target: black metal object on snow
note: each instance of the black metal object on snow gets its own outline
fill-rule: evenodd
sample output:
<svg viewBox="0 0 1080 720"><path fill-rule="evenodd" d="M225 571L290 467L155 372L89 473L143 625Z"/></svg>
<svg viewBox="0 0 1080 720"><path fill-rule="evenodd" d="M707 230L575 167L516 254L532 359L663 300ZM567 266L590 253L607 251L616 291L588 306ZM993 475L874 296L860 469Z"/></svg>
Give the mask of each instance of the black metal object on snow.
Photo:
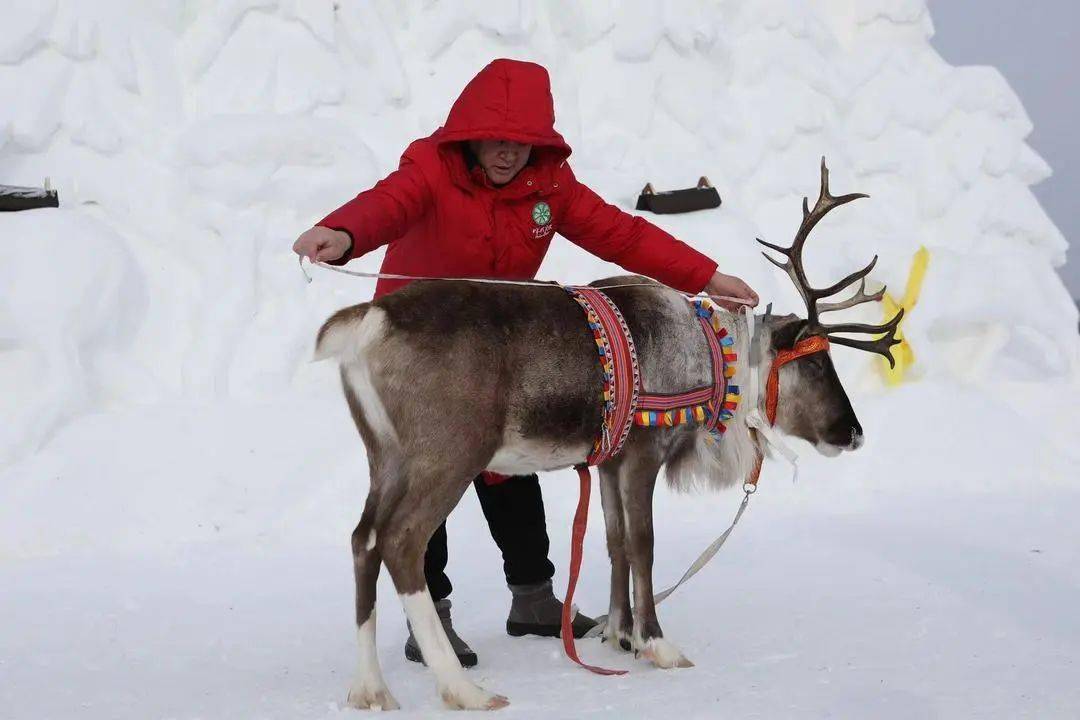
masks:
<svg viewBox="0 0 1080 720"><path fill-rule="evenodd" d="M46 181L45 187L41 188L0 185L0 211L16 211L59 206L57 191L49 187L48 181Z"/></svg>
<svg viewBox="0 0 1080 720"><path fill-rule="evenodd" d="M701 176L696 187L662 192L656 192L651 183L646 184L638 198L636 209L649 211L658 214L673 214L720 207L721 199L717 190L711 185L706 176Z"/></svg>

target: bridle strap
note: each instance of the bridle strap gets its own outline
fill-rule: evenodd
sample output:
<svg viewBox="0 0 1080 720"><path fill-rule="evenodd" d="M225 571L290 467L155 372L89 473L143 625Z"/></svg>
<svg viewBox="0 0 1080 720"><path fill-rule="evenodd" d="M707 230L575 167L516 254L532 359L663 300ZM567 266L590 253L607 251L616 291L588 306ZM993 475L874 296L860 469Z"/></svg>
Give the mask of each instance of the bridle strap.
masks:
<svg viewBox="0 0 1080 720"><path fill-rule="evenodd" d="M752 364L750 370L751 402L746 420L749 427L760 435L792 464L795 473L792 477L797 477L797 455L783 443L773 428L776 418L779 396L779 371L786 364L804 356L829 350L829 342L827 337L814 335L797 342L792 349L779 351L770 366L765 393L765 406L767 421L761 417L758 403L757 386L760 371L759 364L764 351L753 353ZM744 492L753 493L756 489L762 468L764 453L760 450L753 470L744 485ZM750 311L746 312L748 328L752 344L757 339L753 329L754 319Z"/></svg>
<svg viewBox="0 0 1080 720"><path fill-rule="evenodd" d="M766 387L766 415L770 425L774 425L777 411L779 387L778 386L780 369L785 365L797 359L815 353L829 350L830 345L827 337L819 335L814 335L799 341L792 349L779 351L771 366Z"/></svg>

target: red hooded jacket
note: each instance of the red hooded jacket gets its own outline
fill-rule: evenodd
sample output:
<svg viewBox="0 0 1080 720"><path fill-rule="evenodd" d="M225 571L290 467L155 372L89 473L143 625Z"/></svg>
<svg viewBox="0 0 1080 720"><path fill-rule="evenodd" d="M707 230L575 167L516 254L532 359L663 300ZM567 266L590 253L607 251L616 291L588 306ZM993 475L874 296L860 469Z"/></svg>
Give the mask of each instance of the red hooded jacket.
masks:
<svg viewBox="0 0 1080 720"><path fill-rule="evenodd" d="M716 269L716 263L643 219L628 214L607 203L575 177L566 160L572 151L554 127L554 113L548 73L541 65L498 58L471 79L451 109L444 126L430 136L413 142L403 154L397 170L323 219L318 225L347 232L353 239L353 250L334 264L342 264L388 243L382 272L423 276L534 278L555 232L593 254L688 293L700 292ZM491 186L481 168L470 168L461 143L476 139L505 139L533 145L529 162L512 181L501 187ZM379 279L376 298L405 285L408 281Z"/></svg>

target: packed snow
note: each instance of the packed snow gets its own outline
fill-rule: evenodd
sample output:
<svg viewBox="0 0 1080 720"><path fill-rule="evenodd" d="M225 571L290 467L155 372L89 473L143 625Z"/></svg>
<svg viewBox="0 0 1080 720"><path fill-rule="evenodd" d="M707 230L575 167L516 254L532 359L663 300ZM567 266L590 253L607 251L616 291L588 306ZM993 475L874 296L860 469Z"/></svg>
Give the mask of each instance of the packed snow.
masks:
<svg viewBox="0 0 1080 720"><path fill-rule="evenodd" d="M903 323L917 361L905 385L885 387L875 358L841 348L833 354L868 437L861 451L827 460L802 443L800 483L771 463L738 529L716 560L659 609L664 630L697 667L662 672L594 640L578 643L586 661L632 670L620 678L593 676L567 661L557 640L510 639L502 629L509 602L499 559L471 493L449 519L455 625L481 656L476 682L510 697L507 717L1079 717L1080 678L1080 344L1075 307L1056 274L1068 244L1029 191L1051 168L1024 142L1032 127L1019 99L994 68L950 67L931 47L932 22L923 0L750 0L621 3L250 0L179 2L8 0L0 36L0 152L0 184L57 187L62 208L0 214L0 718L355 718L343 704L355 657L349 537L366 493L366 459L329 363L309 363L315 329L333 310L370 298L372 283L316 269L306 284L289 247L301 230L393 168L408 141L434 131L465 82L494 56L534 60L551 70L558 126L572 146L576 175L627 210L646 181L661 189L687 187L706 174L724 197L721 210L650 218L746 279L782 313L801 308L789 280L759 257L755 237L786 244L798 225L801 196L817 192L819 158L828 156L834 191L871 194L822 222L806 252L812 278L838 278L880 254L873 278L902 293L914 251L925 245L932 257L918 306ZM679 496L658 494L656 584L666 586L731 520L739 495ZM409 718L441 712L430 672L403 659L404 619L386 573L382 573L379 642L385 677ZM544 477L556 588L563 588L576 483L566 470ZM599 507L593 506L578 602L587 614L606 611L608 574ZM617 269L557 240L539 275L579 283ZM357 269L377 270L377 254L352 263ZM850 313L877 322L880 309Z"/></svg>

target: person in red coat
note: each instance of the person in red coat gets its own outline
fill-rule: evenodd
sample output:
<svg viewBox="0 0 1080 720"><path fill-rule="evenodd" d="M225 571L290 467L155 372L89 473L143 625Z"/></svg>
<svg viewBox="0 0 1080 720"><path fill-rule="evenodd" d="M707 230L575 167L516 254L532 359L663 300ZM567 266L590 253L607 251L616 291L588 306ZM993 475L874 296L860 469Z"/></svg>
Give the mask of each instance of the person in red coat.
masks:
<svg viewBox="0 0 1080 720"><path fill-rule="evenodd" d="M556 233L595 255L682 291L741 298L754 307L759 298L743 280L717 271L717 263L647 221L611 206L575 177L567 161L572 150L554 128L554 109L547 69L532 63L497 58L472 78L452 107L445 124L430 136L414 141L403 153L398 169L333 212L295 240L294 251L313 260L340 265L384 245L388 246L380 272L399 275L533 279ZM506 631L512 635L559 635L561 604L554 596L542 497L536 475L495 483L478 478L474 483L492 535L503 554L505 574L513 595ZM445 524L436 531L427 548L425 571L431 595L463 666L476 665L476 654L454 633L449 619L451 583L446 575L447 543ZM383 278L376 283L375 298L396 290L410 281ZM579 637L596 623L579 613L573 632ZM405 654L410 660L423 661L410 632ZM719 301L733 311L739 304Z"/></svg>

